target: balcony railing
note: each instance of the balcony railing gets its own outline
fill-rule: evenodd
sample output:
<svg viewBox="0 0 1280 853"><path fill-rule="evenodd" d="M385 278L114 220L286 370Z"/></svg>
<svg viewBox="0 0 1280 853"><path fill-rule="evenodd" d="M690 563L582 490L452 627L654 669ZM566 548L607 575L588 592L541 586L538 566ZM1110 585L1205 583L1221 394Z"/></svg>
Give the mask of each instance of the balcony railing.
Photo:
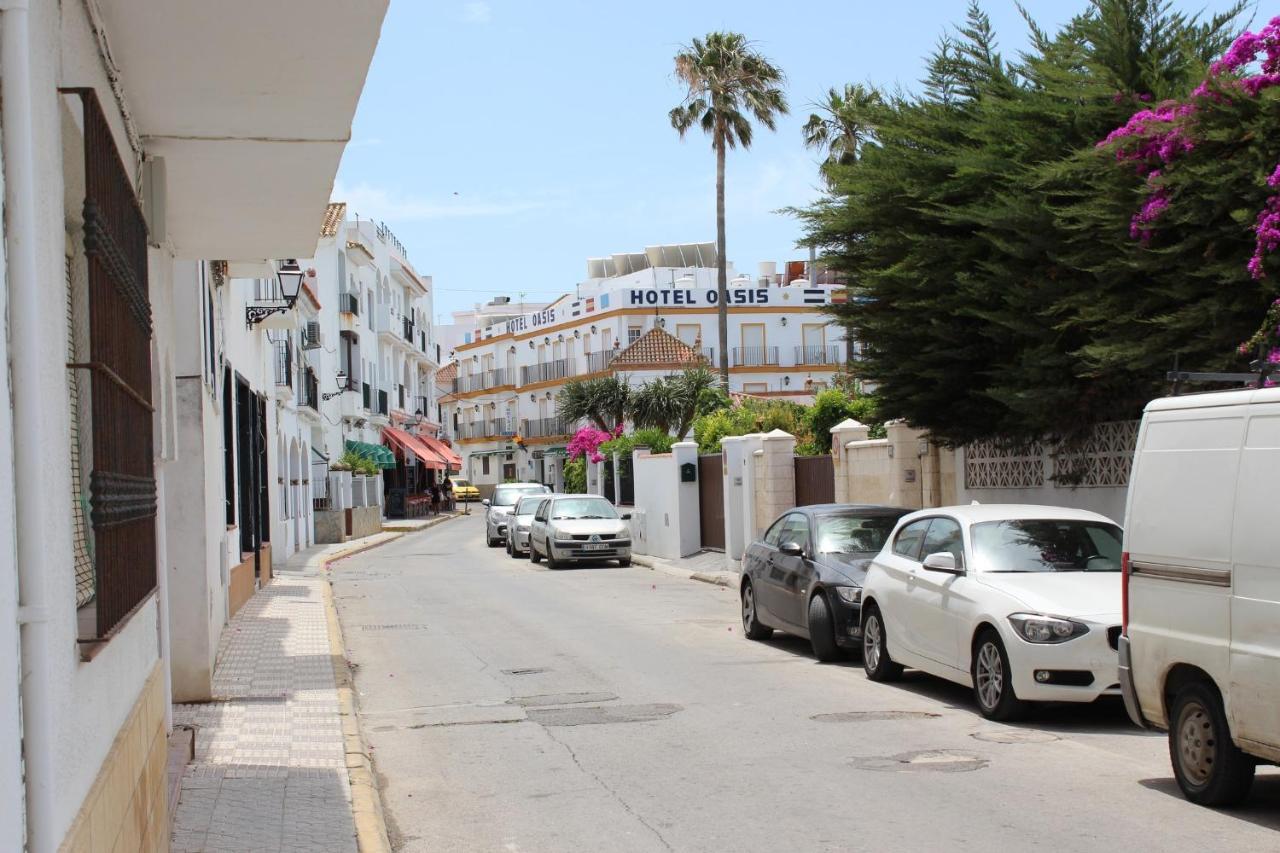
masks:
<svg viewBox="0 0 1280 853"><path fill-rule="evenodd" d="M610 364L617 355L620 350L608 349L593 353L586 355L586 373L595 373L607 369Z"/></svg>
<svg viewBox="0 0 1280 853"><path fill-rule="evenodd" d="M274 367L276 385L292 388L293 350L291 340L286 339L275 342Z"/></svg>
<svg viewBox="0 0 1280 853"><path fill-rule="evenodd" d="M514 385L514 374L512 370L507 368L498 368L484 373L485 388L491 388Z"/></svg>
<svg viewBox="0 0 1280 853"><path fill-rule="evenodd" d="M732 348L732 354L731 365L737 367L747 367L774 366L778 365L778 346L767 347L750 347Z"/></svg>
<svg viewBox="0 0 1280 853"><path fill-rule="evenodd" d="M355 293L346 292L339 294L339 311L343 313L347 313L359 316L359 309L360 301L358 296Z"/></svg>
<svg viewBox="0 0 1280 853"><path fill-rule="evenodd" d="M540 438L556 436L567 436L571 434L571 425L566 419L559 417L550 417L546 418L524 420L521 432L522 437L529 438Z"/></svg>
<svg viewBox="0 0 1280 853"><path fill-rule="evenodd" d="M372 410L372 393L371 386L367 383L362 383L362 398L363 408L366 410Z"/></svg>
<svg viewBox="0 0 1280 853"><path fill-rule="evenodd" d="M414 342L415 325L409 317L402 317L402 331L404 339L411 344Z"/></svg>
<svg viewBox="0 0 1280 853"><path fill-rule="evenodd" d="M521 384L526 385L541 382L564 379L574 375L574 365L572 359L562 359L554 361L521 367Z"/></svg>
<svg viewBox="0 0 1280 853"><path fill-rule="evenodd" d="M465 393L482 390L486 387L484 384L484 374L471 374L456 377L452 382L452 389L453 393Z"/></svg>
<svg viewBox="0 0 1280 853"><path fill-rule="evenodd" d="M379 390L377 397L378 408L377 409L378 414L385 416L389 414L388 401L388 393L384 390Z"/></svg>
<svg viewBox="0 0 1280 853"><path fill-rule="evenodd" d="M452 383L453 393L465 393L512 385L514 377L513 370L506 368L499 368L455 378Z"/></svg>
<svg viewBox="0 0 1280 853"><path fill-rule="evenodd" d="M800 365L840 365L844 360L842 352L842 347L834 345L795 346L795 364Z"/></svg>
<svg viewBox="0 0 1280 853"><path fill-rule="evenodd" d="M488 432L486 437L508 437L516 435L513 422L505 418L488 421Z"/></svg>
<svg viewBox="0 0 1280 853"><path fill-rule="evenodd" d="M309 367L303 370L302 376L301 397L299 402L300 406L316 410L318 410L319 395L318 382L315 371Z"/></svg>
<svg viewBox="0 0 1280 853"><path fill-rule="evenodd" d="M430 410L429 399L425 396L420 396L416 398L415 413L420 414L429 418L433 415Z"/></svg>
<svg viewBox="0 0 1280 853"><path fill-rule="evenodd" d="M486 422L480 421L459 424L457 434L460 439L471 439L484 438L488 437L486 430L487 426Z"/></svg>
<svg viewBox="0 0 1280 853"><path fill-rule="evenodd" d="M398 385L398 407L400 411L405 411L405 398L406 400L405 387L402 385Z"/></svg>

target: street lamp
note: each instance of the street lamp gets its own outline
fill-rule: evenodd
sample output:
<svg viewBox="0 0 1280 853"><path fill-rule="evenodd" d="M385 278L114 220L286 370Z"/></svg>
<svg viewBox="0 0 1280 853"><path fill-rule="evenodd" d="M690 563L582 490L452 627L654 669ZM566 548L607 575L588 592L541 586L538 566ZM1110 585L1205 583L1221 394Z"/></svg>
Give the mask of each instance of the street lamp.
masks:
<svg viewBox="0 0 1280 853"><path fill-rule="evenodd" d="M246 323L249 328L264 321L267 317L278 313L283 314L294 307L300 292L304 274L295 259L286 259L276 273L283 299L252 303L246 307Z"/></svg>
<svg viewBox="0 0 1280 853"><path fill-rule="evenodd" d="M342 394L351 389L348 386L348 376L345 371L339 370L336 375L338 390L334 392L326 393L322 395L322 400L327 401Z"/></svg>

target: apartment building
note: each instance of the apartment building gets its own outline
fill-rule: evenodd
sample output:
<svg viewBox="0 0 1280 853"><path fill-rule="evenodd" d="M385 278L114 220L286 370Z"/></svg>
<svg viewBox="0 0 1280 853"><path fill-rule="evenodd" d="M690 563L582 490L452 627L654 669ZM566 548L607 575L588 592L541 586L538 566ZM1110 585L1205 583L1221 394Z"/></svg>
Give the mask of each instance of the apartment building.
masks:
<svg viewBox="0 0 1280 853"><path fill-rule="evenodd" d="M310 254L385 13L387 0L352 0L316 16L309 3L169 2L0 3L0 184L4 199L4 241L0 248L0 300L9 321L0 325L0 395L0 554L0 841L1 850L166 850L170 844L165 769L175 655L188 635L200 647L183 649L183 667L199 669L225 619L228 584L220 563L227 537L222 407L232 398L265 419L258 395L235 396L227 381L218 327L246 323L216 288L230 280L223 262L214 282L208 258L251 263Z"/></svg>
<svg viewBox="0 0 1280 853"><path fill-rule="evenodd" d="M518 295L514 297L505 295L496 297L484 304L477 303L470 309L451 312L452 323L442 324L436 328L443 355L450 356L458 345L471 342L483 333L484 329L528 313L535 313L547 307L551 303L529 301Z"/></svg>
<svg viewBox="0 0 1280 853"><path fill-rule="evenodd" d="M455 346L453 361L440 375L448 383L442 401L443 430L458 445L466 475L483 490L506 480L534 480L561 487L565 443L577 426L557 417L558 394L569 379L612 374L626 376L633 385L698 364L718 367L718 295L713 243L649 247L645 251L589 260L586 280L550 305L479 329L471 341ZM789 264L781 275L773 263L761 263L754 278L730 267L728 288L730 391L807 402L845 365L848 354L842 328L830 322L821 309L844 292L824 275L811 284L803 262Z"/></svg>

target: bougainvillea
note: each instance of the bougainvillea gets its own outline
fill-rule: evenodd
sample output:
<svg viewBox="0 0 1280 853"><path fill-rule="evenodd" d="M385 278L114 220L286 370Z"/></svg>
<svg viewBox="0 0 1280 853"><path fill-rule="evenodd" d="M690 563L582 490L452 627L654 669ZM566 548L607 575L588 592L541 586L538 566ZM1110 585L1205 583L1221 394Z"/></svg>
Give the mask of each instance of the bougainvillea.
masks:
<svg viewBox="0 0 1280 853"><path fill-rule="evenodd" d="M608 432L592 427L585 427L578 430L566 446L566 453L569 459L577 459L585 455L591 462L596 463L602 462L604 458L599 449L602 444L610 440L613 436ZM620 424L617 431L621 432Z"/></svg>
<svg viewBox="0 0 1280 853"><path fill-rule="evenodd" d="M1246 32L1240 35L1223 55L1211 64L1209 78L1195 88L1187 102L1165 101L1151 109L1141 110L1099 143L1099 147L1116 146L1115 156L1119 161L1132 163L1136 170L1147 179L1147 193L1142 206L1131 220L1130 236L1146 243L1153 237L1156 222L1171 205L1170 192L1161 179L1180 158L1196 149L1195 117L1205 98L1220 102L1238 93L1254 99L1264 90L1280 84L1280 17L1275 17L1259 33ZM1265 278L1264 256L1280 248L1280 192L1269 197L1254 223L1255 248L1247 266L1253 279ZM1266 181L1272 189L1280 190L1280 163ZM1260 62L1260 73L1252 74L1247 71L1256 62Z"/></svg>

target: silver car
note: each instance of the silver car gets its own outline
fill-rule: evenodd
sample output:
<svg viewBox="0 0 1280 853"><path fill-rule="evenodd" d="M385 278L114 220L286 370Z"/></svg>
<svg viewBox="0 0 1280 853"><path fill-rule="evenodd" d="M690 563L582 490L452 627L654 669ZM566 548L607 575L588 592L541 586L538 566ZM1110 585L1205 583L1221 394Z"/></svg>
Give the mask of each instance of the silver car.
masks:
<svg viewBox="0 0 1280 853"><path fill-rule="evenodd" d="M506 541L509 517L519 498L529 494L549 494L550 490L545 485L534 483L509 483L496 486L491 498L481 502L486 507L485 524L486 544L490 547L497 547Z"/></svg>
<svg viewBox="0 0 1280 853"><path fill-rule="evenodd" d="M554 495L543 498L536 510L530 527L529 540L530 558L535 564L545 557L548 568L553 569L570 562L597 560L617 560L620 566L629 566L631 562L630 514L620 515L611 503L602 497L590 495Z"/></svg>
<svg viewBox="0 0 1280 853"><path fill-rule="evenodd" d="M530 531L533 518L538 506L549 495L537 494L532 494L521 497L509 516L507 523L506 548L509 555L514 558L523 558L528 554Z"/></svg>

